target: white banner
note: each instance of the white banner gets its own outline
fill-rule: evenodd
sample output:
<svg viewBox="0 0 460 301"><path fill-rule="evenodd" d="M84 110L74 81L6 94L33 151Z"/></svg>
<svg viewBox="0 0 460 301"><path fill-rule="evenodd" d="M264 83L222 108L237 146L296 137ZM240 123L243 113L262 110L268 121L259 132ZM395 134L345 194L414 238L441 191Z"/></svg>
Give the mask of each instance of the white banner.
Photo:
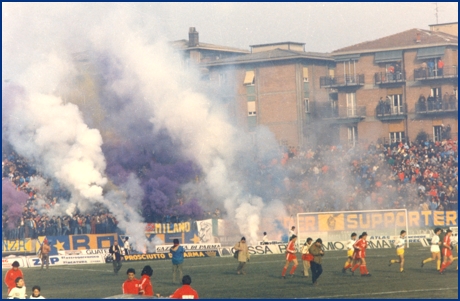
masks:
<svg viewBox="0 0 460 301"><path fill-rule="evenodd" d="M79 255L64 255L50 256L49 260L51 265L66 265L87 264L94 264L105 263L104 256L100 254L92 255L85 255L81 254ZM28 267L37 267L41 266L41 259L35 256L27 257Z"/></svg>
<svg viewBox="0 0 460 301"><path fill-rule="evenodd" d="M200 251L217 250L221 247L221 243L214 243L212 244L182 244L180 245L184 247L185 251ZM155 253L170 253L170 248L174 245L157 245L155 248Z"/></svg>
<svg viewBox="0 0 460 301"><path fill-rule="evenodd" d="M257 255L280 254L284 254L286 249L286 244L282 243L280 244L262 245L252 246L248 246L249 251L250 255ZM341 251L346 249L347 241L333 241L329 242L323 242L323 250L327 252L328 251ZM376 240L368 240L368 249L372 249L393 248L393 246L389 240L385 239L380 239ZM218 249L220 257L233 256L235 251L233 247L222 247ZM299 253L299 251L302 246L296 246Z"/></svg>
<svg viewBox="0 0 460 301"><path fill-rule="evenodd" d="M2 257L2 269L10 269L12 268L12 264L14 261L18 261L20 265L20 268L26 267L25 261L23 256L19 257L15 256L9 256L7 257Z"/></svg>
<svg viewBox="0 0 460 301"><path fill-rule="evenodd" d="M109 254L109 250L108 248L106 249L93 249L73 250L64 250L58 251L58 255L64 256L81 255L91 255L100 254L104 255Z"/></svg>

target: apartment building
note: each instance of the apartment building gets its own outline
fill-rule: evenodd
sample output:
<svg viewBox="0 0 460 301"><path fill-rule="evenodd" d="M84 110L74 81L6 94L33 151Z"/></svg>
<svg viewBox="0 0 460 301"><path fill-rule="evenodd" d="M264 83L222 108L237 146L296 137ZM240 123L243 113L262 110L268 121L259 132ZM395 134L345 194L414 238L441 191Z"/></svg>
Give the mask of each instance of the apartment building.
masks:
<svg viewBox="0 0 460 301"><path fill-rule="evenodd" d="M318 111L322 120L329 122L331 134L338 141L355 145L358 141L367 142L390 142L413 140L423 131L428 134L428 138L438 141L447 137L456 136L458 131L458 107L457 103L458 83L458 36L443 32L438 25L436 31L413 29L375 40L361 43L333 51L331 54L336 64L330 75L320 77L320 87L329 92L330 104ZM452 32L452 23L447 28Z"/></svg>
<svg viewBox="0 0 460 301"><path fill-rule="evenodd" d="M315 122L314 112L316 107L328 101L328 92L320 87L320 77L328 75L329 70L335 66L334 60L328 54L305 52L305 43L289 42L267 44L252 45L250 54L224 59L203 64L209 71L209 85L213 91L214 96L224 100L237 125L244 127L250 132L260 125L266 126L273 133L280 144L289 147L307 146L315 143L318 136L328 137L320 134L323 129L320 122Z"/></svg>
<svg viewBox="0 0 460 301"><path fill-rule="evenodd" d="M437 141L444 138L457 136L458 130L458 35L458 23L430 24L430 30L412 29L389 36L339 49L329 53L306 52L304 43L286 42L252 45L249 51L199 42L198 32L192 26L189 31L189 39L172 42L173 46L183 51L185 61L200 65L203 80L211 96L225 104L236 124L251 132L259 125L268 127L280 144L290 147L310 147L318 143L354 145L358 142L392 142L414 140L424 132L429 139Z"/></svg>

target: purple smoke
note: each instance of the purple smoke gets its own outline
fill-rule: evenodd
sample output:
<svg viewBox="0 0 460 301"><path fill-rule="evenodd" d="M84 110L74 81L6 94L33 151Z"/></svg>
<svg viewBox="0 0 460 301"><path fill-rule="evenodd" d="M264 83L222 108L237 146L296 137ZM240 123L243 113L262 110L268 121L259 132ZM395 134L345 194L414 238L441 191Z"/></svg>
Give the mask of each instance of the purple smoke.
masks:
<svg viewBox="0 0 460 301"><path fill-rule="evenodd" d="M5 212L9 219L15 222L21 217L23 210L24 206L25 206L28 199L28 195L22 191L17 191L15 185L10 181L5 178L2 182L2 208ZM8 223L8 227L13 227L15 223Z"/></svg>

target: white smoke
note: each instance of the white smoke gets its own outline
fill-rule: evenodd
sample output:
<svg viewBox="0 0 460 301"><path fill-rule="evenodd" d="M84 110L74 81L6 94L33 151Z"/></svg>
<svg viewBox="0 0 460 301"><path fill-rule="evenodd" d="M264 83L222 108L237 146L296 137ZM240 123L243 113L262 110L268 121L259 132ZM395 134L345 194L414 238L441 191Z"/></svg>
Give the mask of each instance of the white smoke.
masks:
<svg viewBox="0 0 460 301"><path fill-rule="evenodd" d="M106 163L101 148L103 141L98 130L89 128L84 122L78 107L70 103L64 103L59 95L58 85L77 75L70 57L75 48L103 53L118 64L121 75L110 84L112 92L122 98L132 99L132 108L147 108L156 130L166 129L174 141L180 145L184 155L196 162L203 170L208 188L214 197L223 203L232 220L236 222L241 233L252 243L258 240L260 219L266 201L250 193L246 177L242 173L240 163L253 158L240 159L254 147L248 134L232 125L224 112L218 105L218 101L197 92L199 74L197 70L184 66L179 55L171 49L165 39L158 35L153 43L151 35L153 28L144 26L138 12L125 5L117 4L60 4L27 6L31 11L24 10L22 4L3 4L7 17L3 22L3 50L12 60L3 59L7 64L8 77L13 79L27 90L25 96L18 99L8 123L16 125L10 127L9 140L20 154L39 163L46 175L57 178L72 194L71 203L83 210L89 209L94 202L99 202L107 206L120 222L119 227L127 231L127 235L139 235L142 220L137 210L143 196L137 180L133 177L118 191L110 191L103 196L103 189L107 181L104 171ZM273 138L266 132L260 135L258 156L262 157L273 151L269 145L277 146ZM41 31L37 29L41 23L47 24ZM16 59L22 63L14 65ZM139 243L146 240L139 237ZM15 46L9 48L8 43Z"/></svg>

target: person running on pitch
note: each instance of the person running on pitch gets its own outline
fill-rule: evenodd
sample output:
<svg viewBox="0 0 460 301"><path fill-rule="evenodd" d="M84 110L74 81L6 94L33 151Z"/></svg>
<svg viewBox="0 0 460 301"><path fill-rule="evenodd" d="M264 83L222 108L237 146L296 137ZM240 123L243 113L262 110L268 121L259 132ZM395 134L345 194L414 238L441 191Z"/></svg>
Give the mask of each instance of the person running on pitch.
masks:
<svg viewBox="0 0 460 301"><path fill-rule="evenodd" d="M431 240L431 244L430 249L432 256L422 261L421 265L422 269L424 265L429 262L436 260L436 266L438 271L440 270L441 264L441 257L440 246L441 242L440 241L439 234L441 233L442 229L438 228L434 228L434 235Z"/></svg>
<svg viewBox="0 0 460 301"><path fill-rule="evenodd" d="M356 240L357 234L353 232L351 235L351 239L347 242L347 259L342 270L342 273L346 273L346 269L347 270L352 268L353 258L354 249L353 244L354 244Z"/></svg>
<svg viewBox="0 0 460 301"><path fill-rule="evenodd" d="M365 257L366 259L366 252L367 244L366 237L367 239L367 234L368 233L364 232L361 234L361 238L356 241L353 246L354 248L354 255L353 257L355 261L356 262L351 271L353 276L355 271L359 266L360 270L361 276L365 277L366 275L367 277L371 276L367 269L366 262Z"/></svg>
<svg viewBox="0 0 460 301"><path fill-rule="evenodd" d="M294 277L294 273L297 267L298 263L296 256L296 248L295 244L297 239L297 235L292 235L286 249L286 261L282 271L282 279L285 279L285 274L286 276L287 269L291 261L294 263L294 264L290 272L290 277Z"/></svg>
<svg viewBox="0 0 460 301"><path fill-rule="evenodd" d="M393 259L389 261L389 266L390 266L394 263L399 263L400 265L400 272L403 273L404 271L404 256L405 240L406 232L405 230L401 230L400 235L400 237L395 241L396 253L399 258L400 259L396 260Z"/></svg>

